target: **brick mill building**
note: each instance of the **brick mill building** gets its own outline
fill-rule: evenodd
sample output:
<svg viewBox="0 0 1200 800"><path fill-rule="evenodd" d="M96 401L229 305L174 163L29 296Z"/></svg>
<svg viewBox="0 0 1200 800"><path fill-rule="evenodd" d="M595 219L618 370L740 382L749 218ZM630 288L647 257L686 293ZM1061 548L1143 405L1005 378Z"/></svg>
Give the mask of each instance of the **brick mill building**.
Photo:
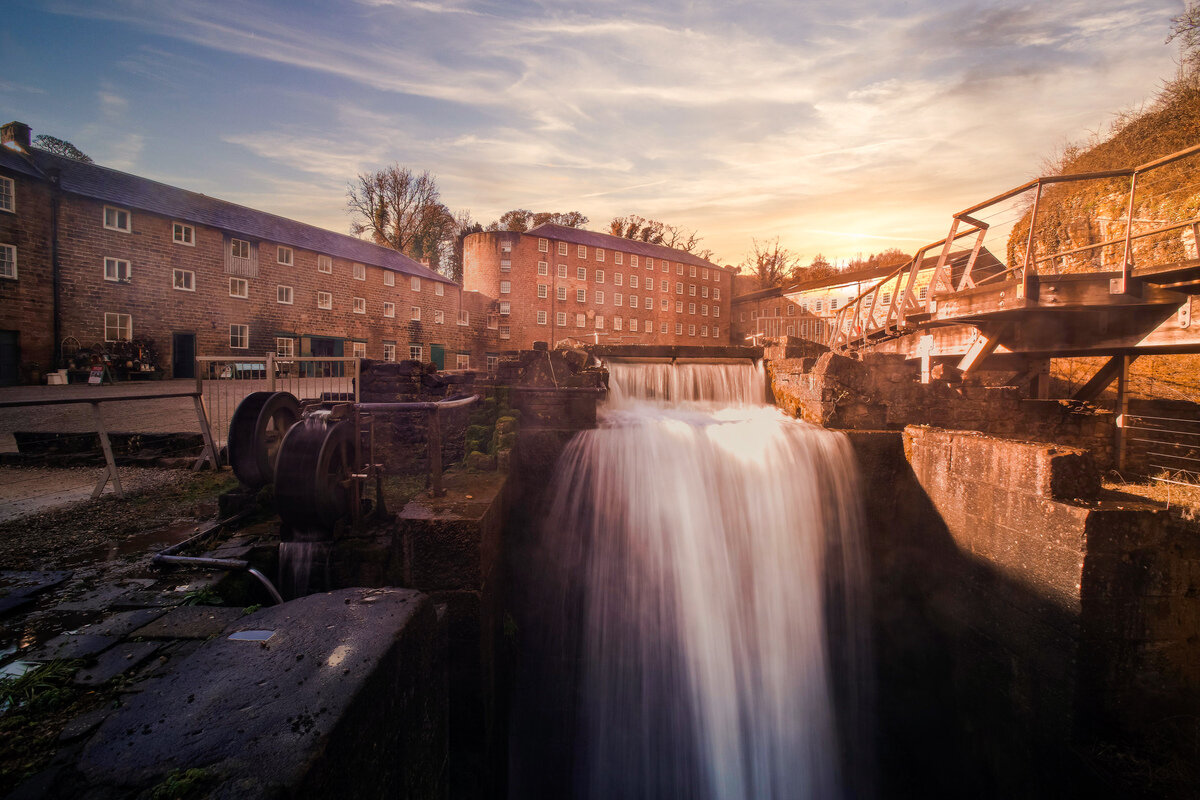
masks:
<svg viewBox="0 0 1200 800"><path fill-rule="evenodd" d="M497 319L488 327L488 310L495 301L477 295L399 252L361 240L136 176L31 148L29 126L14 122L4 126L0 151L0 384L32 379L59 363L65 342L83 345L140 338L153 339L166 376L191 377L194 354L235 357L273 351L281 356L359 356L388 360L416 358L447 368L483 368L500 354Z"/></svg>
<svg viewBox="0 0 1200 800"><path fill-rule="evenodd" d="M606 344L672 344L711 345L728 343L733 271L681 250L560 225L544 224L525 232L486 232L473 234L464 239L464 290L495 298L500 343L511 348L529 348L534 341L558 342L568 340Z"/></svg>

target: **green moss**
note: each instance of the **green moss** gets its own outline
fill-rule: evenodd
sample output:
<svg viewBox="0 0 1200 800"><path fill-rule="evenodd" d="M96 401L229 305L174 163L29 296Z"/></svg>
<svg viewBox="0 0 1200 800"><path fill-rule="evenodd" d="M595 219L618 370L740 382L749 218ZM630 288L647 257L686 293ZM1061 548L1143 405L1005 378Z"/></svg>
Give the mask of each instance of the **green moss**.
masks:
<svg viewBox="0 0 1200 800"><path fill-rule="evenodd" d="M152 789L149 796L151 800L198 800L208 795L208 788L215 782L215 777L205 769L193 768L188 770L177 769L168 774L164 780Z"/></svg>

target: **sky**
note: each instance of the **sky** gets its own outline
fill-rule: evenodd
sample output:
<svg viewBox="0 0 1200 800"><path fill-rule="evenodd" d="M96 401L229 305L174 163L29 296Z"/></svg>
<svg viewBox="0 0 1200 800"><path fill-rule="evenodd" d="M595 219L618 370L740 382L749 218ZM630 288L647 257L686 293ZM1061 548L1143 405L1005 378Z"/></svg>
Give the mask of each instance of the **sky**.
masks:
<svg viewBox="0 0 1200 800"><path fill-rule="evenodd" d="M0 116L72 142L98 163L338 231L349 231L345 189L357 174L396 163L436 175L444 203L487 224L511 208L582 212L602 232L614 216L636 214L696 231L720 263L738 264L758 241L778 240L807 262L819 252L834 260L896 246L909 252L946 234L953 213L1037 176L1064 145L1108 130L1117 112L1146 103L1177 68L1178 48L1163 41L1184 0L1061 0L1027 3L948 0L660 0L654 3L503 0L343 0L336 2L221 0L34 0L8 6L0 20Z"/></svg>

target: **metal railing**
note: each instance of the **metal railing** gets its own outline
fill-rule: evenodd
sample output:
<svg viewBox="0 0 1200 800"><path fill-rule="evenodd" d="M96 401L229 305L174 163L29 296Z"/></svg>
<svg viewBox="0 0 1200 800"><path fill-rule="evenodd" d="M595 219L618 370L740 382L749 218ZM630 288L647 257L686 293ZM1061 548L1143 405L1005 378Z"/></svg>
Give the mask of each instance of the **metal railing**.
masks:
<svg viewBox="0 0 1200 800"><path fill-rule="evenodd" d="M1075 268L1088 272L1119 271L1109 287L1112 294L1136 292L1134 266L1154 266L1200 257L1200 212L1185 200L1200 187L1199 171L1181 162L1200 156L1200 145L1196 145L1134 168L1038 178L954 214L948 236L921 247L914 257L865 290L839 311L824 342L832 350L904 333L909 321L922 321L935 311L938 294L955 293L1000 280L1014 282L1016 304L1030 298L1031 284L1043 264L1059 264L1049 275ZM1090 182L1100 187L1098 196L1124 205L1124 215L1109 222L1117 228L1117 235L1102 235L1099 241L1076 245L1070 241L1077 227L1087 239L1100 220L1086 203L1077 219L1064 220L1061 213L1069 207L1071 189ZM1003 234L1007 268L982 276L974 272L988 232ZM957 284L953 282L950 258L955 241L975 237ZM920 300L914 291L919 272L932 270L927 297ZM1044 213L1050 199L1055 201L1056 215ZM1128 180L1128 189L1117 189L1110 182ZM926 264L927 258L940 248L935 264ZM891 289L890 301L879 303L880 295ZM1163 214L1177 213L1181 219L1162 219ZM1139 209L1154 213L1139 218Z"/></svg>
<svg viewBox="0 0 1200 800"><path fill-rule="evenodd" d="M249 394L256 391L287 391L301 400L333 399L358 402L360 359L356 357L278 357L273 352L261 357L200 356L196 358L197 392L201 393L208 413L215 440L219 446L225 442L230 420L239 403Z"/></svg>
<svg viewBox="0 0 1200 800"><path fill-rule="evenodd" d="M1128 461L1132 470L1151 480L1171 485L1200 486L1200 419L1130 414L1125 414L1122 423L1128 450Z"/></svg>

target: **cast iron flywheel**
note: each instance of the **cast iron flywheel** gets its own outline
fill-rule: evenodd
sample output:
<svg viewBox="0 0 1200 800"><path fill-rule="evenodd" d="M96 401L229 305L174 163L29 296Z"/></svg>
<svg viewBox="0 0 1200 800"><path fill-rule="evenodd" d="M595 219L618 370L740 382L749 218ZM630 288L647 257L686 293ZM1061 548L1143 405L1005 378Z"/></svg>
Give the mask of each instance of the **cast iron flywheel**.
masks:
<svg viewBox="0 0 1200 800"><path fill-rule="evenodd" d="M351 513L354 494L351 479L354 469L354 446L355 426L352 420L330 421L327 414L317 414L306 418L289 430L280 446L275 475L275 499L280 516L294 538L308 540L329 539L337 522Z"/></svg>
<svg viewBox="0 0 1200 800"><path fill-rule="evenodd" d="M273 482L275 478L276 464L281 443L287 431L300 420L300 404L296 397L287 392L258 391L247 395L239 404L231 418L227 444L229 460L235 475L242 484L254 489Z"/></svg>

